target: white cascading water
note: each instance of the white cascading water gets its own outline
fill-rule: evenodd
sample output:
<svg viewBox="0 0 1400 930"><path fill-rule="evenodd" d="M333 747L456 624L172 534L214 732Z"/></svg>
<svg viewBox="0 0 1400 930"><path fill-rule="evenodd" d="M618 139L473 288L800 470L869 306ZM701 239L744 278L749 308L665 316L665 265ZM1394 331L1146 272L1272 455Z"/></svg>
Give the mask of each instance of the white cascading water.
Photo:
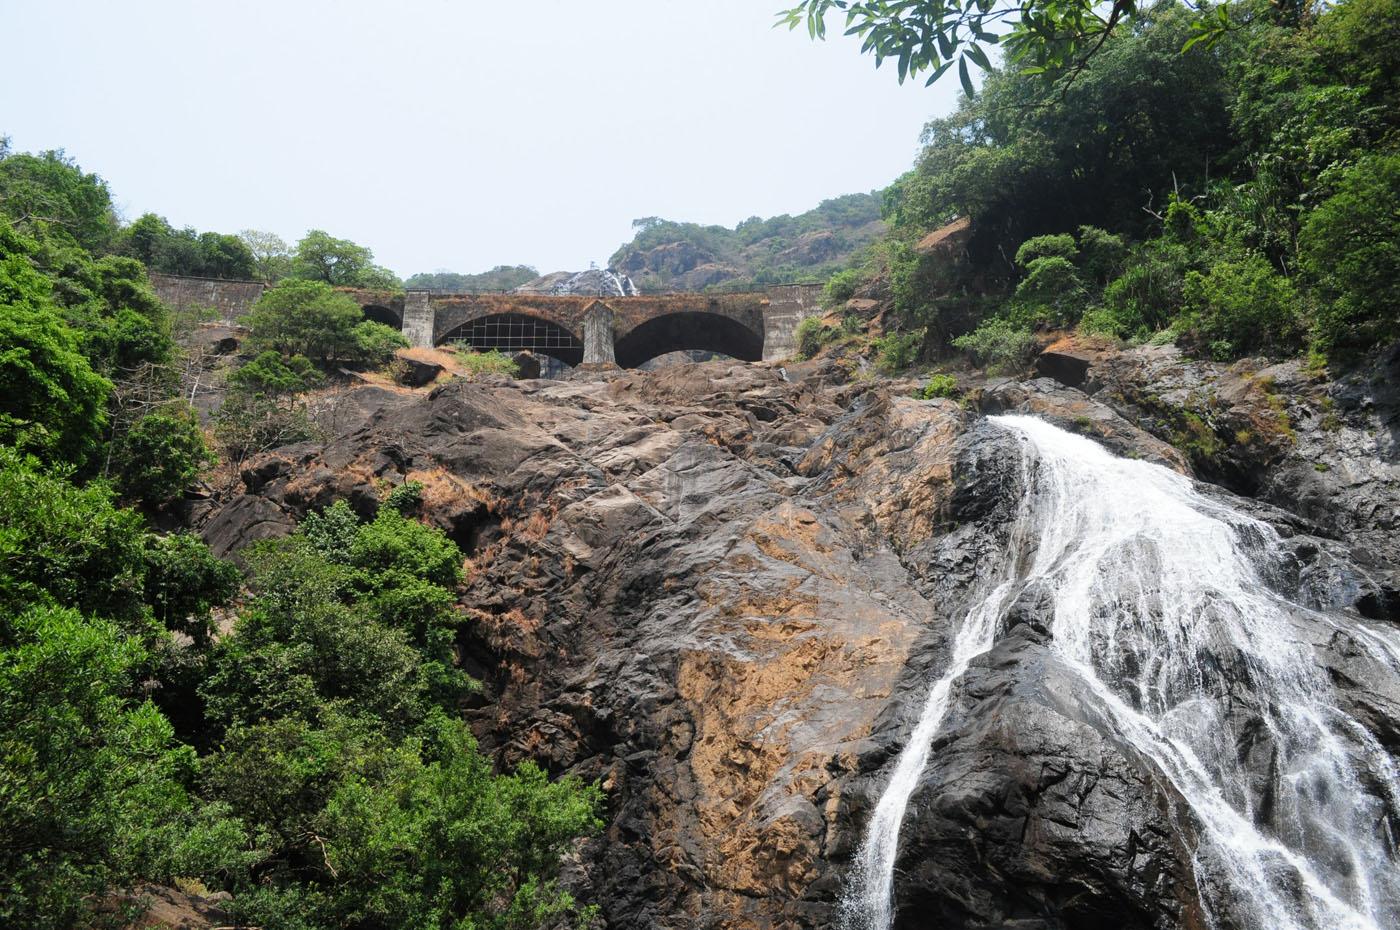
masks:
<svg viewBox="0 0 1400 930"><path fill-rule="evenodd" d="M991 418L1021 439L1028 490L1013 533L1007 569L965 619L955 639L948 668L930 690L923 711L871 819L844 909L848 927L888 930L894 922L893 886L901 823L950 704L950 693L973 659L994 645L1017 594L1034 584L1053 597L1052 649L1087 685L1115 736L1151 761L1190 805L1200 836L1194 862L1200 896L1210 921L1250 930L1393 930L1400 925L1400 854L1392 827L1400 813L1400 782L1393 759L1362 725L1346 713L1309 643L1344 630L1367 660L1400 677L1400 639L1393 630L1307 608L1266 583L1280 556L1280 539L1270 526L1198 493L1190 480L1163 467L1113 456L1097 444L1032 417L1008 416ZM1272 771L1249 771L1239 748L1262 743Z"/></svg>

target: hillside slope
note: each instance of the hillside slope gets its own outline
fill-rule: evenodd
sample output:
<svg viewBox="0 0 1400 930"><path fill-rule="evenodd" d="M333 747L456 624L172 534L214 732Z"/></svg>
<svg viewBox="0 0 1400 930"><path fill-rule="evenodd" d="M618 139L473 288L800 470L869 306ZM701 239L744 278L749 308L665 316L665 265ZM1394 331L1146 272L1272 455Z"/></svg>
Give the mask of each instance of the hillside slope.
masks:
<svg viewBox="0 0 1400 930"><path fill-rule="evenodd" d="M855 252L875 241L886 230L880 214L880 193L846 195L822 202L817 208L797 216L784 215L767 219L753 217L732 228L675 222L654 217L635 220L636 236L610 257L609 267L629 276L645 292L719 289L730 290L781 283L820 282L844 265Z"/></svg>

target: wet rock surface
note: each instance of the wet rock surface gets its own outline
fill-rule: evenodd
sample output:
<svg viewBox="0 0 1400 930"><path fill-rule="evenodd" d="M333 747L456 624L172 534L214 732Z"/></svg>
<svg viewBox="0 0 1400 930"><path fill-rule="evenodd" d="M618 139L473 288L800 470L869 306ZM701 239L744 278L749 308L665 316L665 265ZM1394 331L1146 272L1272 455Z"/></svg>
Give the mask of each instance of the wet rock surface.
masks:
<svg viewBox="0 0 1400 930"><path fill-rule="evenodd" d="M236 493L211 502L196 515L203 533L221 554L291 528L301 516L341 498L367 514L392 484L421 481L426 515L468 554L462 662L485 686L466 712L485 750L507 766L526 758L600 782L608 796L605 833L585 843L569 878L612 928L832 928L865 823L981 578L1003 571L1023 484L1019 446L983 412L1031 412L1127 454L1255 494L1246 505L1288 537L1296 556L1279 583L1374 617L1395 611L1396 432L1394 380L1316 381L1295 366L1231 370L1154 350L1073 350L1075 365L1044 368L1049 377L979 383L964 402L914 400L882 382L855 382L821 362L786 367L716 362L561 381L453 381L408 397L363 387L329 442L285 447L246 465ZM1113 737L1049 649L1044 607L1029 597L1014 610L1009 633L964 676L909 810L899 866L899 927L1056 929L1203 927L1192 872L1190 816L1164 779ZM1400 747L1400 700L1338 635L1318 638L1313 648L1352 708L1393 752ZM1205 457L1183 411L1202 419L1210 435L1277 428ZM1281 404L1294 437L1279 433Z"/></svg>

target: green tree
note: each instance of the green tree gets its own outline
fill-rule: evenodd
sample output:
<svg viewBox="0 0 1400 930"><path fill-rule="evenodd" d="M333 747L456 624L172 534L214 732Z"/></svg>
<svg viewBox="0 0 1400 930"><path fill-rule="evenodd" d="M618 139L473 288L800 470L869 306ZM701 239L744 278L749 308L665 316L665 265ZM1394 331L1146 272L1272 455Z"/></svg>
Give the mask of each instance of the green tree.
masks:
<svg viewBox="0 0 1400 930"><path fill-rule="evenodd" d="M153 213L145 213L123 230L123 251L139 260L149 268L155 268L165 243L173 234L173 230L165 218Z"/></svg>
<svg viewBox="0 0 1400 930"><path fill-rule="evenodd" d="M21 231L39 236L57 235L69 239L88 251L100 251L109 246L117 233L117 223L106 182L95 174L86 173L60 149L34 155L9 152L7 147L0 155L0 216L7 217Z"/></svg>
<svg viewBox="0 0 1400 930"><path fill-rule="evenodd" d="M175 231L164 218L148 212L122 231L120 250L143 262L150 270L173 274L230 279L245 279L253 277L257 269L256 257L241 237L211 232L199 233L191 227Z"/></svg>
<svg viewBox="0 0 1400 930"><path fill-rule="evenodd" d="M81 467L98 449L106 418L105 406L112 384L96 373L80 350L79 336L67 326L52 299L52 285L32 265L27 254L32 246L12 231L0 226L0 441L25 448L52 462L67 462Z"/></svg>
<svg viewBox="0 0 1400 930"><path fill-rule="evenodd" d="M407 340L397 331L385 325L364 320L361 308L353 299L322 282L288 279L265 291L245 321L251 332L250 345L257 350L278 352L286 356L303 356L324 364L334 361L373 366L383 365L392 358L394 350L407 346Z"/></svg>
<svg viewBox="0 0 1400 930"><path fill-rule="evenodd" d="M0 925L61 929L90 925L92 903L113 888L130 887L138 880L170 881L174 876L211 875L245 866L249 839L218 805L194 806L187 792L197 770L193 751L174 742L171 725L152 704L135 696L156 677L161 636L146 607L153 579L166 591L178 575L181 589L174 599L194 612L196 599L209 604L229 593L229 566L221 566L223 588L176 564L212 559L203 544L191 538L170 547L148 535L138 515L112 507L109 492L98 482L81 489L69 484L65 472L48 472L8 447L0 447L0 748Z"/></svg>
<svg viewBox="0 0 1400 930"><path fill-rule="evenodd" d="M374 264L372 250L344 239L338 239L321 230L311 230L297 244L290 271L294 277L339 286L351 286L394 289L401 286L396 277L388 270Z"/></svg>
<svg viewBox="0 0 1400 930"><path fill-rule="evenodd" d="M1324 350L1352 351L1368 348L1400 336L1400 154L1367 156L1342 174L1335 194L1318 206L1306 220L1300 239L1301 261L1306 274L1318 285L1325 301L1318 311L1315 324L1315 339Z"/></svg>
<svg viewBox="0 0 1400 930"><path fill-rule="evenodd" d="M252 279L256 273L257 265L251 250L238 236L211 232L205 232L198 237L201 261L201 275L208 277L230 279Z"/></svg>
<svg viewBox="0 0 1400 930"><path fill-rule="evenodd" d="M292 254L286 242L274 233L250 229L246 229L239 232L238 236L248 248L253 257L256 278L268 283L275 283L290 275L292 267Z"/></svg>
<svg viewBox="0 0 1400 930"><path fill-rule="evenodd" d="M322 376L305 356L284 357L271 350L261 353L253 360L232 373L229 378L230 392L214 417L214 434L227 457L238 463L249 455L286 444L312 438L317 434L299 394L321 384Z"/></svg>
<svg viewBox="0 0 1400 930"><path fill-rule="evenodd" d="M144 551L147 534L140 515L113 506L111 490L98 481L78 489L68 482L69 470L50 471L12 449L0 445L0 615L13 615L31 604L52 604L115 620L133 629L144 629L145 608L142 593L145 568Z"/></svg>
<svg viewBox="0 0 1400 930"><path fill-rule="evenodd" d="M899 81L931 71L926 83L931 85L956 64L963 88L970 97L975 93L969 67L991 70L987 48L1002 44L1010 58L1036 73L1075 76L1100 52L1110 36L1137 17L1140 5L1133 0L1114 0L1108 5L1087 0L1031 0L1022 4L1001 0L915 0L893 3L882 0L803 0L797 6L779 14L779 22L793 28L805 25L812 38L825 38L827 15L833 11L843 14L845 33L862 38L861 52L874 55L877 67L887 59L896 61ZM1205 21L1196 35L1213 36L1221 29L1217 18Z"/></svg>
<svg viewBox="0 0 1400 930"><path fill-rule="evenodd" d="M206 444L196 413L186 405L173 405L141 417L120 439L115 454L117 487L125 498L153 506L167 503L187 490L205 468L216 461Z"/></svg>
<svg viewBox="0 0 1400 930"><path fill-rule="evenodd" d="M260 545L250 556L254 598L212 654L212 673L202 687L217 748L204 767L205 795L240 813L246 831L266 838L256 880L234 882L236 917L258 926L487 928L551 926L576 908L555 881L560 855L576 837L597 827L598 791L568 778L553 783L529 764L510 775L495 775L464 724L447 716L471 682L452 663L454 632L461 621L452 592L461 577L462 554L447 537L386 505L365 524L343 502L307 518L296 535Z"/></svg>
<svg viewBox="0 0 1400 930"><path fill-rule="evenodd" d="M168 878L172 868L216 869L234 864L245 840L237 824L191 811L186 788L197 765L191 749L175 744L170 724L151 703L128 699L145 658L140 646L112 624L57 607L37 607L0 622L0 792L0 924L37 930L67 930L88 921L92 899L139 877Z"/></svg>
<svg viewBox="0 0 1400 930"><path fill-rule="evenodd" d="M207 646L212 638L211 611L228 603L238 591L242 577L235 566L214 556L206 544L196 536L184 532L169 535L148 537L146 546L143 595L156 620L169 630L190 636L198 646Z"/></svg>
<svg viewBox="0 0 1400 930"><path fill-rule="evenodd" d="M356 325L350 333L354 346L354 356L357 363L376 368L384 366L393 360L396 350L409 347L408 339L398 330L381 323L366 320Z"/></svg>
<svg viewBox="0 0 1400 930"><path fill-rule="evenodd" d="M301 355L324 364L332 360L353 358L356 349L353 330L363 319L362 309L350 297L334 291L330 284L320 281L288 279L265 291L245 321L251 333L250 343L255 349L276 351L284 355Z"/></svg>

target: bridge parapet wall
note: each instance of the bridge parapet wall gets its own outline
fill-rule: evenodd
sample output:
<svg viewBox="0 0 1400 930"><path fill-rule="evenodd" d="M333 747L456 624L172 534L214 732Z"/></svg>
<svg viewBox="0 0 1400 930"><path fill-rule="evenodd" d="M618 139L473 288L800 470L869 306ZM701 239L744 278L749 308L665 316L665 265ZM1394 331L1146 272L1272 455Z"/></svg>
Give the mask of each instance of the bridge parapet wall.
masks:
<svg viewBox="0 0 1400 930"><path fill-rule="evenodd" d="M173 311L180 313L211 311L223 322L233 324L247 314L262 295L267 286L263 282L214 279L173 275L153 272L148 275L152 286L160 300Z"/></svg>

